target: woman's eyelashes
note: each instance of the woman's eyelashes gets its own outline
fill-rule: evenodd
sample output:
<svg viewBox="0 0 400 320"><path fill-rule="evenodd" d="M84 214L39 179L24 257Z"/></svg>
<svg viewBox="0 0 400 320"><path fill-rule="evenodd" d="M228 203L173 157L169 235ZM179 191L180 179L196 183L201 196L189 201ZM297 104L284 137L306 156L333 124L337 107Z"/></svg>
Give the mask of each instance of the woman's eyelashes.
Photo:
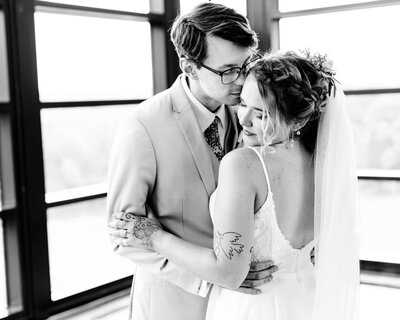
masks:
<svg viewBox="0 0 400 320"><path fill-rule="evenodd" d="M257 108L251 108L254 110L252 110L256 118L261 120L264 116L264 115L263 111Z"/></svg>
<svg viewBox="0 0 400 320"><path fill-rule="evenodd" d="M254 107L250 107L251 110L250 111L254 113L255 117L258 119L262 119L264 115L263 110ZM239 105L239 107L245 108L249 108L243 100L240 100Z"/></svg>

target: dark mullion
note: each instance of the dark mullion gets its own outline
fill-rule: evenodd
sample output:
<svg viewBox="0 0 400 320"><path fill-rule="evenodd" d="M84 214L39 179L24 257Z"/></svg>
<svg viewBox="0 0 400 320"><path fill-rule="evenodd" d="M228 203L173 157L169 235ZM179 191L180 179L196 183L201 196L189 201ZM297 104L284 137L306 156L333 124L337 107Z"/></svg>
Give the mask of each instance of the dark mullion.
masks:
<svg viewBox="0 0 400 320"><path fill-rule="evenodd" d="M370 271L389 273L393 274L400 275L400 264L383 262L361 260L360 262L361 270Z"/></svg>
<svg viewBox="0 0 400 320"><path fill-rule="evenodd" d="M364 175L362 176L358 175L358 179L360 180L364 180L381 181L400 181L400 177L398 176L382 176Z"/></svg>
<svg viewBox="0 0 400 320"><path fill-rule="evenodd" d="M18 100L17 95L17 64L16 60L17 46L16 41L17 33L14 2L10 1L2 1L3 8L5 15L6 35L8 63L8 74L10 102L9 102L11 126L11 133L13 160L16 202L17 207L3 211L3 217L4 237L6 252L5 258L7 271L6 272L7 290L10 296L12 304L21 303L22 310L7 317L7 320L26 318L31 310L28 305L32 302L31 297L31 292L30 261L28 257L26 230L24 227L24 218L22 210L22 205L21 169L22 163L20 153L19 135L17 123L17 109L16 105Z"/></svg>
<svg viewBox="0 0 400 320"><path fill-rule="evenodd" d="M56 102L43 102L39 103L40 108L52 108L75 107L87 107L102 106L119 105L134 104L138 104L144 101L144 99L132 99L130 100L113 100L91 101L74 101L68 102L70 101Z"/></svg>
<svg viewBox="0 0 400 320"><path fill-rule="evenodd" d="M378 0L380 1L375 1L359 3L355 3L335 6L318 8L286 12L276 12L272 18L275 20L278 20L284 18L290 18L294 17L305 16L330 13L346 11L365 9L380 7L391 6L396 5L400 5L399 0Z"/></svg>
<svg viewBox="0 0 400 320"><path fill-rule="evenodd" d="M34 319L43 319L47 317L49 308L51 304L50 293L50 284L46 210L44 196L45 190L43 160L37 75L34 20L34 5L33 0L15 0L11 2L13 35L13 52L15 77L14 81L18 124L19 142L19 156L21 160L22 194L22 199L25 245L27 249L26 254L29 271L27 275L29 286L29 311Z"/></svg>
<svg viewBox="0 0 400 320"><path fill-rule="evenodd" d="M165 34L167 41L166 40L167 68L167 87L171 86L175 81L178 76L182 72L179 65L179 60L177 55L173 43L168 39L170 39L168 31L172 25L180 8L180 0L164 0L165 15L164 26Z"/></svg>
<svg viewBox="0 0 400 320"><path fill-rule="evenodd" d="M48 311L48 315L53 315L70 309L74 307L77 307L101 298L128 288L132 285L132 276L130 276L125 278L85 291L53 302Z"/></svg>
<svg viewBox="0 0 400 320"><path fill-rule="evenodd" d="M385 88L383 89L372 89L352 90L344 90L344 93L347 95L360 95L379 94L389 94L400 93L400 88Z"/></svg>
<svg viewBox="0 0 400 320"><path fill-rule="evenodd" d="M27 319L27 318L22 312L18 312L20 313L13 314L4 318L0 318L3 320L16 320Z"/></svg>
<svg viewBox="0 0 400 320"><path fill-rule="evenodd" d="M105 16L112 18L115 17L116 19L119 15L121 17L123 16L128 17L133 20L142 21L150 21L156 24L162 25L163 21L163 15L151 13L146 14L142 13L133 12L91 7L58 3L49 2L43 1L35 1L36 9L40 11L42 7L44 10L49 9L53 12L66 14L70 13L74 15L84 14L88 14L91 16L95 15L100 17ZM51 10L55 8L55 11Z"/></svg>
<svg viewBox="0 0 400 320"><path fill-rule="evenodd" d="M259 40L259 45L260 51L264 52L276 46L275 42L277 41L274 37L279 34L278 28L278 24L272 20L272 16L276 15L278 11L278 0L267 1L263 0L247 0L247 16L251 25L253 30L258 34Z"/></svg>
<svg viewBox="0 0 400 320"><path fill-rule="evenodd" d="M72 204L84 201L97 199L106 197L107 195L107 193L101 193L97 194L87 195L86 196L71 198L63 200L58 201L50 202L46 204L47 208L50 208L59 206L63 205Z"/></svg>
<svg viewBox="0 0 400 320"><path fill-rule="evenodd" d="M16 213L3 217L4 240L5 268L6 274L7 302L8 308L10 313L22 312L24 306L22 289L23 290L21 279L21 269L20 248L18 219Z"/></svg>
<svg viewBox="0 0 400 320"><path fill-rule="evenodd" d="M17 213L17 212L16 208L11 208L13 209L8 209L0 211L0 219L4 219L7 216L12 215L16 215Z"/></svg>
<svg viewBox="0 0 400 320"><path fill-rule="evenodd" d="M359 179L368 180L400 180L400 170L396 170L388 169L390 170L382 169L359 169L357 173L359 178Z"/></svg>
<svg viewBox="0 0 400 320"><path fill-rule="evenodd" d="M5 112L10 113L12 109L12 107L10 103L0 103L0 112Z"/></svg>

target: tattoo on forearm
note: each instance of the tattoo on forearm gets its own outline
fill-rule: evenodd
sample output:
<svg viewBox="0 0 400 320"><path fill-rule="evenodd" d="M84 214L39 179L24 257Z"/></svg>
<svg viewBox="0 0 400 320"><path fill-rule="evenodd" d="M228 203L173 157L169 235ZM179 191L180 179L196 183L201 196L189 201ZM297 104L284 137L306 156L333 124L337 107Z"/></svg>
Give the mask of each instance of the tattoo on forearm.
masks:
<svg viewBox="0 0 400 320"><path fill-rule="evenodd" d="M239 233L235 232L226 232L222 234L216 230L214 237L214 243L215 241L214 248L215 254L218 256L223 253L229 260L231 260L235 252L239 255L243 252L244 247L245 246L238 242L241 237L242 237Z"/></svg>

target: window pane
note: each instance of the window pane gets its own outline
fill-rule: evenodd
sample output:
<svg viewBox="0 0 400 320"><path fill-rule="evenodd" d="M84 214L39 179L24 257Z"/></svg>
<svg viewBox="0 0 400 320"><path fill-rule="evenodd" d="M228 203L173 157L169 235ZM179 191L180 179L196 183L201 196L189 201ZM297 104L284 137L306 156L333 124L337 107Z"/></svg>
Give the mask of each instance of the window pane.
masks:
<svg viewBox="0 0 400 320"><path fill-rule="evenodd" d="M309 49L314 52L326 53L333 61L337 74L336 78L343 84L345 89L395 88L400 88L400 78L397 73L400 69L400 47L397 40L400 27L400 5L386 7L315 15L281 19L280 24L280 49L286 50Z"/></svg>
<svg viewBox="0 0 400 320"><path fill-rule="evenodd" d="M124 99L140 99L149 97L153 94L151 44L150 27L149 23L126 20L66 15L50 13L36 12L35 17L36 45L37 51L38 76L40 100L44 102L55 101L119 100Z"/></svg>
<svg viewBox="0 0 400 320"><path fill-rule="evenodd" d="M317 8L328 7L332 6L345 5L355 3L362 3L369 2L372 0L323 0L325 1L317 0L304 0L300 1L296 0L279 0L279 10L282 12L302 10Z"/></svg>
<svg viewBox="0 0 400 320"><path fill-rule="evenodd" d="M105 183L107 179L107 167L109 152L115 132L122 118L133 106L109 106L99 107L41 109L41 116L46 193L85 186L94 184Z"/></svg>
<svg viewBox="0 0 400 320"><path fill-rule="evenodd" d="M108 232L106 224L106 198L52 208L47 211L51 290L51 297L53 301L126 277L133 273L133 266L131 262L116 255L113 251L108 238Z"/></svg>
<svg viewBox="0 0 400 320"><path fill-rule="evenodd" d="M9 89L8 72L7 51L6 40L5 23L5 19L3 11L0 11L0 102L9 102Z"/></svg>
<svg viewBox="0 0 400 320"><path fill-rule="evenodd" d="M399 210L400 204L400 182L394 181L373 181L359 180L360 200L360 207L362 219L361 249L360 258L363 260L377 261L395 263L400 263L400 232L399 234L400 218Z"/></svg>
<svg viewBox="0 0 400 320"><path fill-rule="evenodd" d="M14 171L13 160L13 151L12 144L11 129L10 116L6 113L0 112L0 211L7 209L15 208L16 204L15 189Z"/></svg>
<svg viewBox="0 0 400 320"><path fill-rule="evenodd" d="M111 0L113 1L107 0L44 0L47 1L57 3L69 4L90 7L110 9L117 10L134 12L143 13L149 13L149 0L131 1L133 0Z"/></svg>
<svg viewBox="0 0 400 320"><path fill-rule="evenodd" d="M7 292L6 287L5 268L5 257L4 244L4 240L3 223L1 218L0 221L0 318L4 317L8 315L7 308Z"/></svg>
<svg viewBox="0 0 400 320"><path fill-rule="evenodd" d="M364 320L374 320L378 319L391 320L396 320L400 319L400 310L399 306L400 296L400 288L392 288L384 286L370 285L363 285L363 283L360 287L360 315L359 319Z"/></svg>
<svg viewBox="0 0 400 320"><path fill-rule="evenodd" d="M400 169L400 146L399 142L400 124L400 94L381 94L377 95L367 95L347 96L347 100L354 131L357 151L358 164L358 168L363 169Z"/></svg>
<svg viewBox="0 0 400 320"><path fill-rule="evenodd" d="M244 15L247 15L247 7L246 0L210 0L210 2L219 3L225 5L225 6L233 8L240 13ZM186 13L190 11L193 7L201 3L206 2L203 0L180 0L180 9L182 13Z"/></svg>

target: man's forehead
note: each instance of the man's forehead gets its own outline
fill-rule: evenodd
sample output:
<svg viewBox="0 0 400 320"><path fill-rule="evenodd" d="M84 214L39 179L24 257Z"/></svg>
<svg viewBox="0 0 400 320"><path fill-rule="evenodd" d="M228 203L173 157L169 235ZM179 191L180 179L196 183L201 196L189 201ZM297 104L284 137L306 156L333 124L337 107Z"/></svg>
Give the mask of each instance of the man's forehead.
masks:
<svg viewBox="0 0 400 320"><path fill-rule="evenodd" d="M207 36L207 54L204 60L212 64L216 67L224 67L241 66L245 61L250 56L252 51L251 48L247 48L239 46L233 42L228 40L213 36Z"/></svg>
<svg viewBox="0 0 400 320"><path fill-rule="evenodd" d="M216 68L242 67L241 66L252 56L250 49L247 53L247 51L242 52L242 54L230 55L224 55L226 56L218 55L207 55L205 59L204 58L204 63L212 65Z"/></svg>

